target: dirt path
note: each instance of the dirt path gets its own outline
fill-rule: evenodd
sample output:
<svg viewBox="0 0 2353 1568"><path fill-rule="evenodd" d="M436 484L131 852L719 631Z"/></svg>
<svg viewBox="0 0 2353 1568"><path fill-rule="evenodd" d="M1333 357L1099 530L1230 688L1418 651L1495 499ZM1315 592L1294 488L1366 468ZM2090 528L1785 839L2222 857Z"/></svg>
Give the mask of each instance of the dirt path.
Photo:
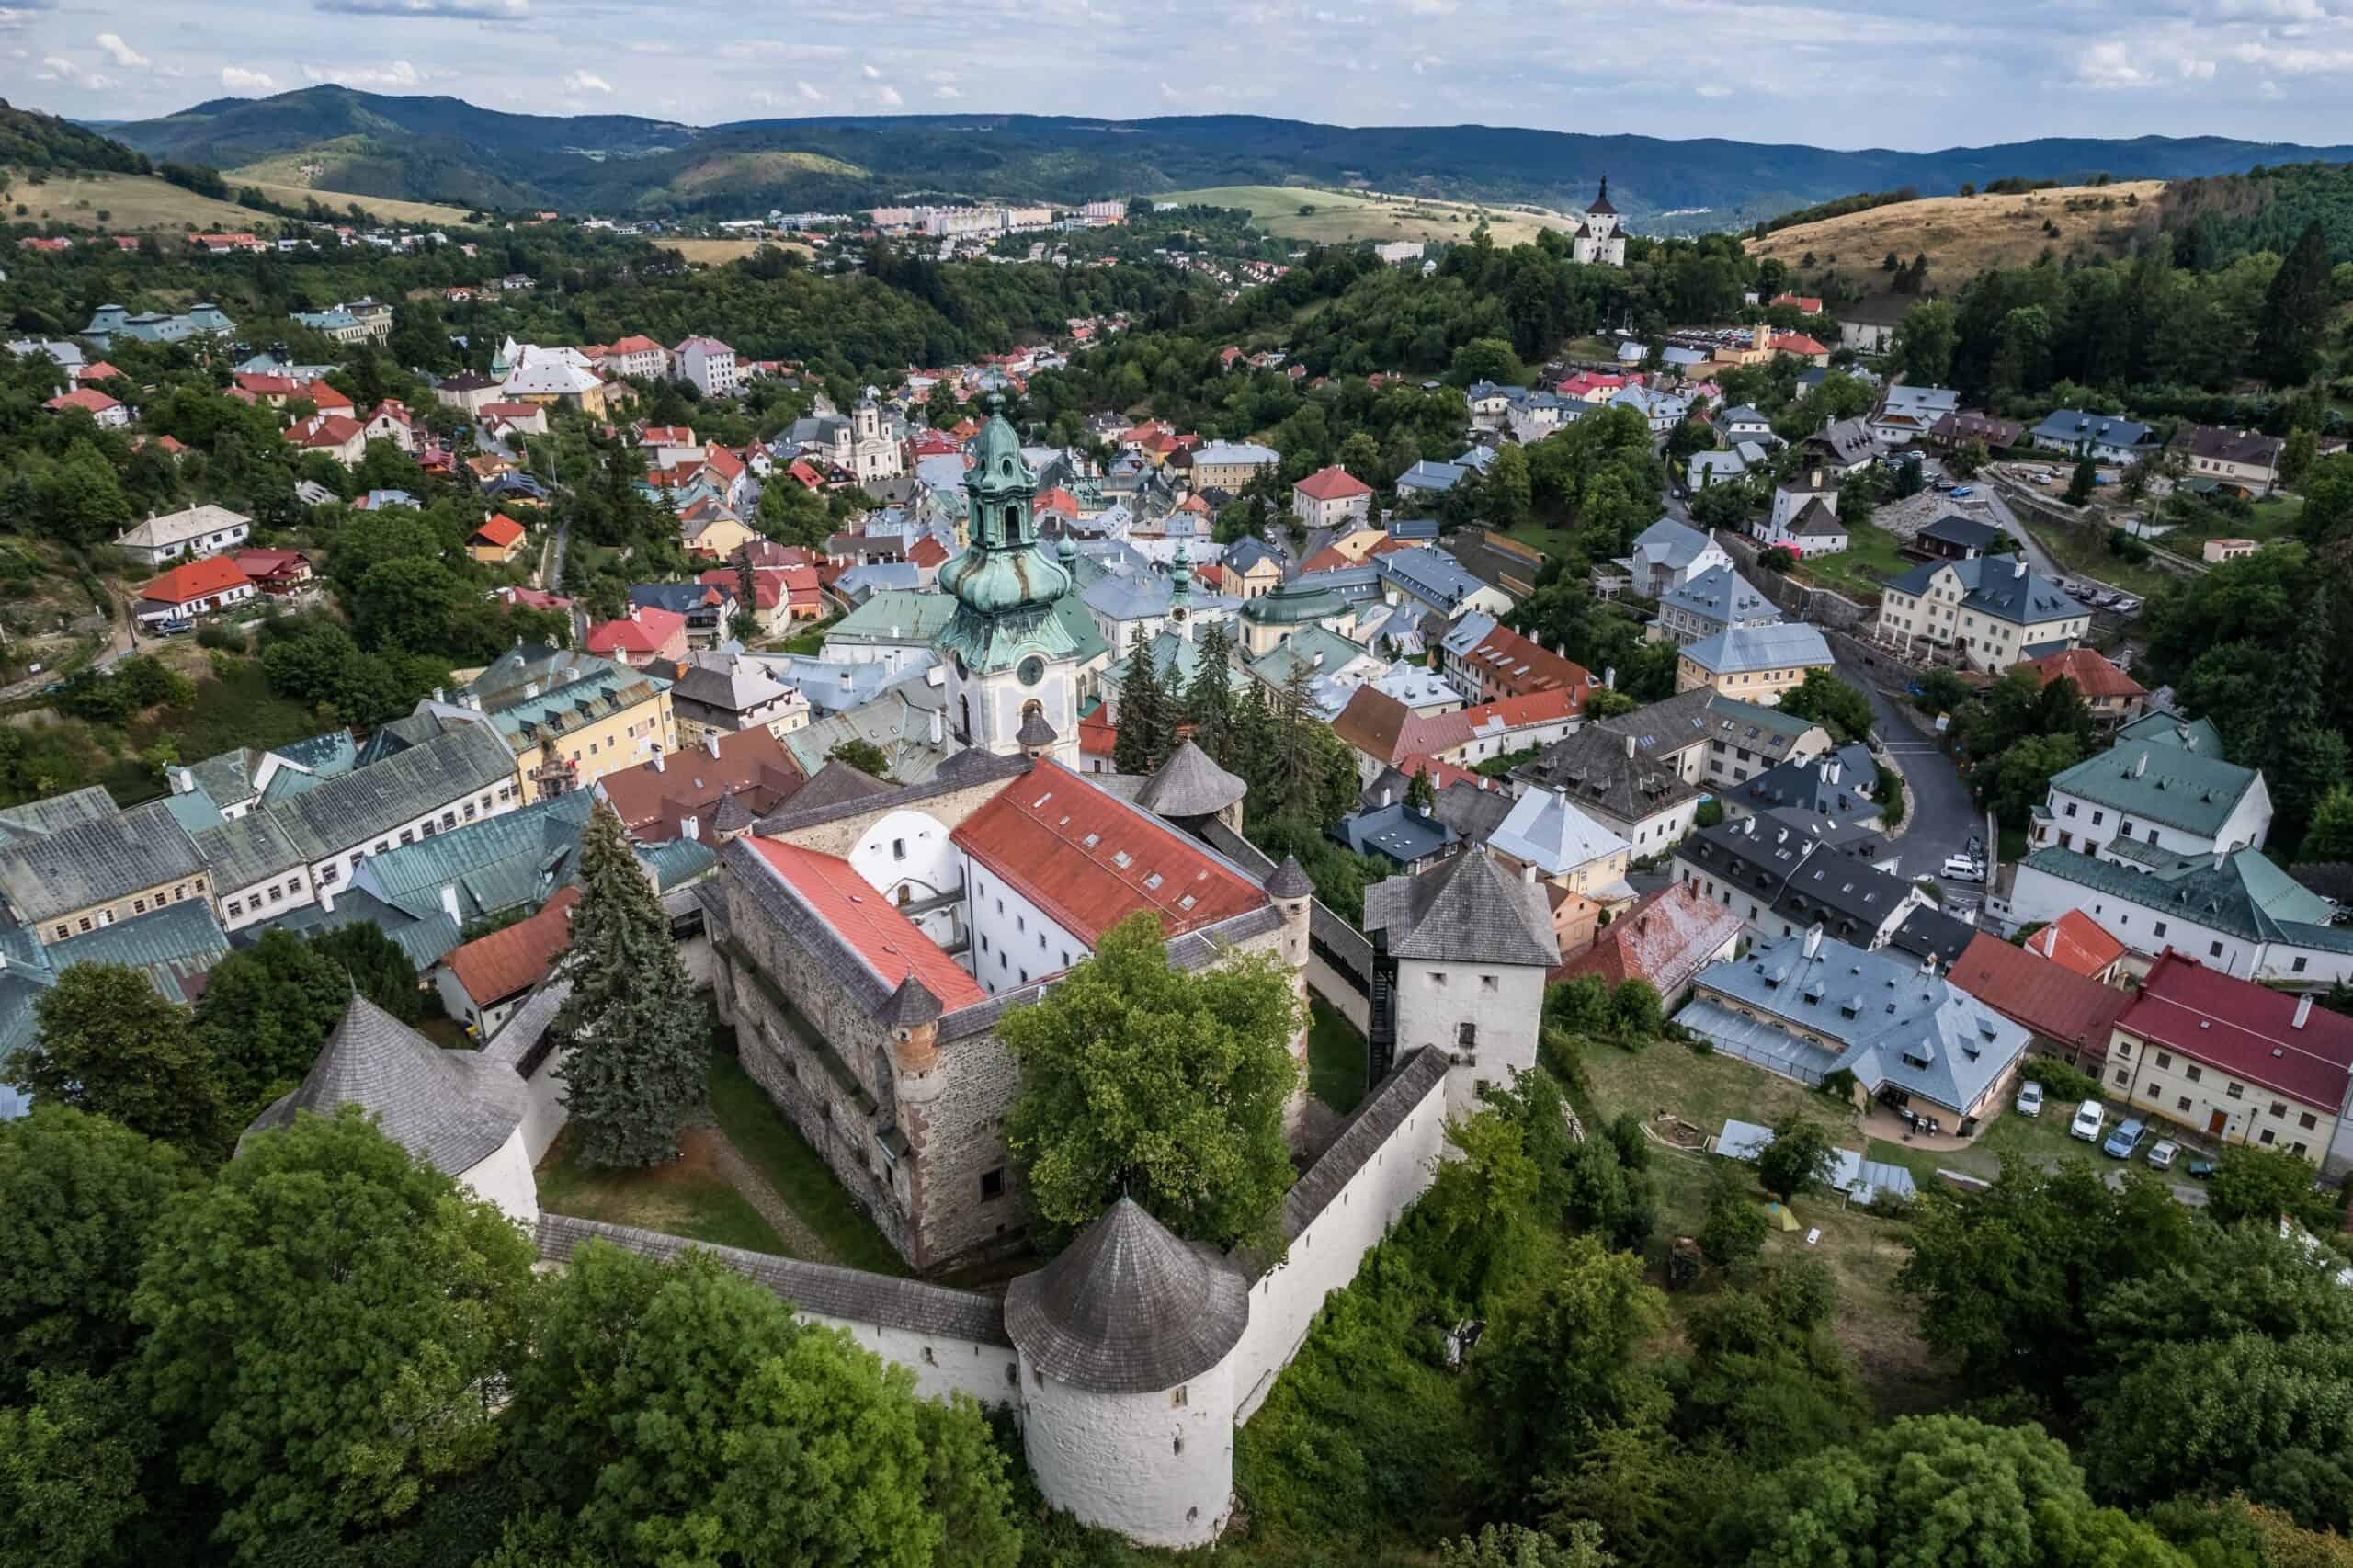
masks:
<svg viewBox="0 0 2353 1568"><path fill-rule="evenodd" d="M810 1262L838 1264L838 1258L716 1125L709 1125L700 1130L708 1135L714 1168L747 1200L785 1243L792 1256Z"/></svg>

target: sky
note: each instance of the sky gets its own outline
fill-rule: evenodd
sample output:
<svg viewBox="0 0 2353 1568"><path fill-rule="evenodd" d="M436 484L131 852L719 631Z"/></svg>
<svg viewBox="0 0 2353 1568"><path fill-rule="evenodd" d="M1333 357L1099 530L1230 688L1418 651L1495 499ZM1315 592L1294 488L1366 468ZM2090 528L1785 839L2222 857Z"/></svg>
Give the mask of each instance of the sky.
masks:
<svg viewBox="0 0 2353 1568"><path fill-rule="evenodd" d="M385 93L452 95L490 108L535 113L630 113L700 124L768 116L997 110L1129 118L1158 114L1255 113L1349 125L1487 123L1569 131L1927 149L2056 135L2211 134L2313 143L2353 142L2353 0L1983 0L1962 6L1916 0L866 0L831 7L664 0L0 0L0 97L80 119L146 119L221 96L257 97L330 81Z"/></svg>

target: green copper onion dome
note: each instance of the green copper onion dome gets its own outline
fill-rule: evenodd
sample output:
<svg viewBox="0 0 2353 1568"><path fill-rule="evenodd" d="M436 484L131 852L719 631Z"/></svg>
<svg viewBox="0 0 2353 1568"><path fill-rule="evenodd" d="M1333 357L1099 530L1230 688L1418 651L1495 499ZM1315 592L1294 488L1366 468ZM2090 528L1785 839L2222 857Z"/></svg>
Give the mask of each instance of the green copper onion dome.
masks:
<svg viewBox="0 0 2353 1568"><path fill-rule="evenodd" d="M1239 611L1245 619L1259 625L1297 625L1318 622L1348 614L1348 606L1335 588L1309 584L1296 576L1265 595L1246 602Z"/></svg>
<svg viewBox="0 0 2353 1568"><path fill-rule="evenodd" d="M965 486L972 515L972 546L942 568L939 584L967 610L985 617L1052 603L1072 587L1072 572L1053 559L1037 540L1032 507L1038 479L1022 456L1016 433L993 404L990 416L975 441Z"/></svg>

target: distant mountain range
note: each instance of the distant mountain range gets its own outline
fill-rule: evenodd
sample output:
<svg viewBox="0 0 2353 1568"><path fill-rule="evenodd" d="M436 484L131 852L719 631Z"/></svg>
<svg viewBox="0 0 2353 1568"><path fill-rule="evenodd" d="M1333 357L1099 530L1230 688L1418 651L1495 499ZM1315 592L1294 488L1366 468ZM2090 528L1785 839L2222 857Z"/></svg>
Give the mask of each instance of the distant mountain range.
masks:
<svg viewBox="0 0 2353 1568"><path fill-rule="evenodd" d="M1365 184L1382 191L1582 208L1606 174L1612 199L1639 233L1645 218L1674 214L1661 228L1730 227L1851 192L1914 187L1931 195L2000 177L2177 177L2239 172L2262 164L2353 161L2353 146L2313 147L2214 138L2051 139L1924 153L1577 133L1480 126L1347 128L1242 115L1124 120L981 114L762 119L702 128L631 116L543 117L499 113L446 97L393 97L322 85L261 99L215 98L163 119L92 126L148 156L351 194L481 205L541 205L573 210L750 216L771 210L847 210L907 199L961 197L1068 201L1233 184Z"/></svg>

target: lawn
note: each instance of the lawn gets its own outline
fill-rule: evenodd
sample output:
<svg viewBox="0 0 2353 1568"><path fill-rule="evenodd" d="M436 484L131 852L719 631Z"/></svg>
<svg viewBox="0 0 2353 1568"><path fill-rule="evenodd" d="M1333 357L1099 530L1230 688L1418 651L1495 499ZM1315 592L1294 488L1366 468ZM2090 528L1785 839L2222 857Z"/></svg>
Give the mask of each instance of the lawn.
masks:
<svg viewBox="0 0 2353 1568"><path fill-rule="evenodd" d="M1884 1417L1932 1408L1946 1397L1946 1377L1917 1335L1915 1310L1895 1289L1904 1256L1904 1225L1847 1208L1836 1194L1821 1193L1801 1198L1791 1208L1802 1230L1771 1234L1766 1250L1814 1256L1830 1267L1839 1292L1835 1333L1856 1360L1867 1389ZM1589 1092L1580 1102L1590 1124L1631 1110L1655 1126L1661 1114L1688 1121L1712 1136L1730 1117L1768 1125L1790 1111L1802 1111L1831 1128L1840 1147L1863 1147L1858 1117L1815 1092L1728 1056L1698 1053L1680 1044L1658 1041L1638 1054L1604 1043L1588 1047L1582 1061ZM1702 1224L1715 1155L1654 1144L1647 1177L1658 1202L1659 1226L1647 1253L1655 1270L1675 1237L1695 1235ZM1680 1293L1672 1299L1680 1308L1697 1298ZM1806 1244L1806 1228L1822 1233L1813 1246Z"/></svg>
<svg viewBox="0 0 2353 1568"><path fill-rule="evenodd" d="M768 647L769 652L813 657L821 653L825 634L842 618L834 615L813 624L790 638L771 643Z"/></svg>
<svg viewBox="0 0 2353 1568"><path fill-rule="evenodd" d="M1876 600L1885 582L1909 569L1915 563L1903 555L1898 537L1866 521L1850 527L1850 549L1835 554L1807 560L1796 572L1802 578L1848 597Z"/></svg>
<svg viewBox="0 0 2353 1568"><path fill-rule="evenodd" d="M2059 528L2026 521L2029 534L2068 574L2090 576L2107 585L2146 598L2175 577L2151 564L2129 564L2107 550L2104 529ZM2162 539L2154 542L2164 547L2167 542Z"/></svg>
<svg viewBox="0 0 2353 1568"><path fill-rule="evenodd" d="M770 1255L784 1255L783 1241L743 1196L714 1167L709 1130L688 1127L681 1136L682 1156L666 1165L638 1171L606 1171L583 1167L574 1158L572 1133L561 1133L536 1172L539 1205L546 1211L659 1232L667 1234Z"/></svg>
<svg viewBox="0 0 2353 1568"><path fill-rule="evenodd" d="M2209 539L2246 538L2266 541L2291 534L2304 503L2301 496L2277 495L2254 504L2248 518L2212 516L2210 526L2179 526L2152 541L2160 547L2194 560L2200 558L2202 544Z"/></svg>
<svg viewBox="0 0 2353 1568"><path fill-rule="evenodd" d="M821 1157L804 1142L766 1094L733 1056L714 1051L707 1091L714 1119L729 1140L845 1266L892 1276L908 1273L904 1261L835 1180ZM765 1249L790 1256L781 1242Z"/></svg>
<svg viewBox="0 0 2353 1568"><path fill-rule="evenodd" d="M2093 1153L2093 1146L2067 1136L2067 1123L2074 1106L2048 1102L2040 1118L2025 1118L2006 1108L1966 1150L1938 1153L1916 1150L1900 1142L1874 1139L1866 1152L1869 1158L1905 1165L1924 1186L1934 1181L1937 1168L1953 1169L1990 1180L1998 1176L2004 1155L2018 1155L2035 1166L2047 1166L2063 1158Z"/></svg>
<svg viewBox="0 0 2353 1568"><path fill-rule="evenodd" d="M1367 1088L1368 1061L1367 1041L1345 1017L1319 998L1312 998L1309 1040L1309 1089L1315 1098L1344 1115L1352 1112L1361 1101Z"/></svg>
<svg viewBox="0 0 2353 1568"><path fill-rule="evenodd" d="M1507 531L1506 537L1531 547L1550 557L1563 558L1569 554L1576 538L1574 530L1529 524Z"/></svg>

